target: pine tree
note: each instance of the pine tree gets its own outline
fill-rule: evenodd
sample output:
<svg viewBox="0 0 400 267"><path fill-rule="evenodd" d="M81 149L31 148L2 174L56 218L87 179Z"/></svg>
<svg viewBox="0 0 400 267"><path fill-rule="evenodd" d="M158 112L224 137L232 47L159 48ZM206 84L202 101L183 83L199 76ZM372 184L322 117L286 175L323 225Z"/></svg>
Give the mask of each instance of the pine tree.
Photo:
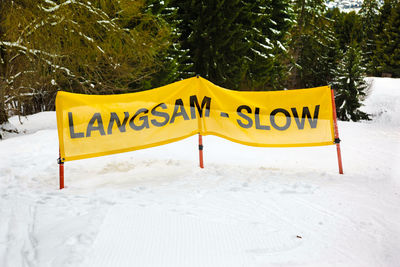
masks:
<svg viewBox="0 0 400 267"><path fill-rule="evenodd" d="M251 90L267 90L282 89L285 85L288 74L287 63L289 59L288 47L289 31L293 23L290 2L286 0L275 1L267 0L261 0L257 1L247 1L247 8L246 12L251 20L242 22L245 27L246 33L246 40L249 46L249 51L246 53L250 60L246 74L242 82L248 83L243 85L243 88Z"/></svg>
<svg viewBox="0 0 400 267"><path fill-rule="evenodd" d="M375 48L372 55L371 60L367 66L369 74L376 76L382 76L382 71L380 67L381 65L381 60L383 56L382 41L383 36L383 32L387 24L393 8L399 1L397 0L384 0L384 4L380 7L376 25L375 27L376 31L374 44Z"/></svg>
<svg viewBox="0 0 400 267"><path fill-rule="evenodd" d="M177 10L174 22L177 27L179 48L182 52L179 62L181 78L191 77L198 74L221 86L233 89L260 90L282 88L286 74L284 61L287 57L287 31L291 24L288 8L289 0L274 1L270 0L244 1L237 0L227 1L223 0L209 1L200 0L186 1L171 0L170 7Z"/></svg>
<svg viewBox="0 0 400 267"><path fill-rule="evenodd" d="M335 80L333 82L333 87L336 91L336 106L338 118L345 121L350 121L348 120L356 121L369 119L367 114L359 110L361 106L360 100L365 96L365 92L367 85L364 80L365 74L365 67L361 66L363 61L360 48L359 49L355 43L348 47L338 67Z"/></svg>
<svg viewBox="0 0 400 267"><path fill-rule="evenodd" d="M174 21L176 10L168 7L167 3L165 1L153 0L146 0L146 7L144 11L152 16L157 18L158 23L167 26L170 32L171 38L168 42L168 48L164 50L160 50L156 56L158 63L156 67L156 72L149 77L149 79L142 81L138 84L131 84L131 87L135 88L150 89L162 86L176 81L179 77L179 61L182 55L183 54L179 48L179 43L175 42L178 38Z"/></svg>
<svg viewBox="0 0 400 267"><path fill-rule="evenodd" d="M362 24L363 41L361 47L364 54L365 64L367 67L367 72L372 73L373 69L372 61L373 53L376 49L375 40L377 32L377 26L379 11L379 4L377 0L364 0L361 8L358 14L361 16Z"/></svg>
<svg viewBox="0 0 400 267"><path fill-rule="evenodd" d="M376 31L378 34L382 32L385 27L386 24L390 15L391 15L392 8L400 1L398 0L384 0L383 3L383 4L379 9L377 21L376 26Z"/></svg>
<svg viewBox="0 0 400 267"><path fill-rule="evenodd" d="M325 15L326 7L323 0L297 0L293 2L296 24L292 31L291 50L293 58L290 86L292 88L300 88L320 86L328 84L333 78L336 65L338 48L337 40L334 33L330 22Z"/></svg>
<svg viewBox="0 0 400 267"><path fill-rule="evenodd" d="M179 48L187 53L180 61L182 78L191 77L197 74L202 76L217 84L230 88L238 88L242 71L244 66L246 46L244 42L245 32L242 25L237 20L242 16L243 6L242 1L238 0L226 1L221 0L213 1L194 0L192 1L183 1L171 0L170 7L176 9L176 16L175 20L179 37Z"/></svg>
<svg viewBox="0 0 400 267"><path fill-rule="evenodd" d="M389 73L393 77L400 77L400 2L397 2L393 7L386 23L376 42L376 51L374 59L377 65L376 69L379 74L384 73Z"/></svg>
<svg viewBox="0 0 400 267"><path fill-rule="evenodd" d="M349 12L342 12L337 8L334 9L327 12L327 16L332 20L333 29L336 37L338 41L339 47L344 52L348 46L352 43L356 42L357 43L362 43L364 38L363 31L363 27L362 23L361 18L355 11Z"/></svg>

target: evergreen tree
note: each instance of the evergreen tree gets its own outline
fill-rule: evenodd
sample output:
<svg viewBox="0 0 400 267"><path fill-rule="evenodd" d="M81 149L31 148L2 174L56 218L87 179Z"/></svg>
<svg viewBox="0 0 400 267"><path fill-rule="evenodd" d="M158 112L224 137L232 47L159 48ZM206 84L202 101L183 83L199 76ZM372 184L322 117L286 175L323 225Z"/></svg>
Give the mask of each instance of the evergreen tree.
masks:
<svg viewBox="0 0 400 267"><path fill-rule="evenodd" d="M355 11L349 12L342 12L337 8L327 11L327 15L332 21L333 28L336 37L338 41L339 47L344 52L350 44L355 42L362 44L364 36L363 33L363 27L362 23L361 18Z"/></svg>
<svg viewBox="0 0 400 267"><path fill-rule="evenodd" d="M183 52L179 62L181 78L191 77L198 74L217 84L231 89L260 90L281 88L283 84L286 70L285 69L284 60L287 54L287 30L291 24L288 9L289 4L287 0L274 1L270 0L245 1L237 0L227 1L223 0L209 1L200 0L186 1L171 0L170 7L176 9L176 15L173 22L177 25L179 48Z"/></svg>
<svg viewBox="0 0 400 267"><path fill-rule="evenodd" d="M379 9L378 15L377 22L375 27L378 34L382 32L385 27L386 24L390 15L391 15L392 8L400 1L398 0L384 0L383 4Z"/></svg>
<svg viewBox="0 0 400 267"><path fill-rule="evenodd" d="M168 48L164 50L160 50L156 56L158 64L156 67L156 72L149 77L149 79L142 81L138 84L131 84L131 87L135 88L150 89L162 86L178 80L179 76L179 61L183 53L179 48L179 43L175 42L178 38L177 31L175 30L176 26L173 19L176 13L176 10L168 7L168 5L165 1L153 0L146 0L146 7L145 12L156 18L161 25L168 25L168 30L170 31L171 39L165 41L168 41Z"/></svg>
<svg viewBox="0 0 400 267"><path fill-rule="evenodd" d="M353 44L348 47L338 67L335 80L333 82L333 87L336 91L336 106L338 118L341 120L348 121L348 120L357 121L364 119L369 119L367 114L359 110L361 106L360 100L365 96L365 90L367 86L364 80L365 71L365 67L362 66L362 58L361 51L356 44Z"/></svg>
<svg viewBox="0 0 400 267"><path fill-rule="evenodd" d="M285 85L288 74L287 63L289 59L288 46L289 35L288 33L293 23L289 1L284 0L278 1L260 0L258 1L247 1L247 8L246 12L251 21L244 21L241 23L245 26L246 34L246 38L249 48L247 55L249 59L248 66L245 76L242 80L242 89L253 90L267 90L282 89Z"/></svg>
<svg viewBox="0 0 400 267"><path fill-rule="evenodd" d="M293 57L290 88L300 88L320 86L328 84L333 78L338 54L338 44L330 22L325 15L326 7L323 0L295 0L293 4L296 18L296 24L292 31L291 50Z"/></svg>
<svg viewBox="0 0 400 267"><path fill-rule="evenodd" d="M400 77L400 2L397 2L393 7L386 23L376 42L376 51L374 59L376 64L377 64L376 69L379 74L384 73L388 73L392 75L392 77Z"/></svg>
<svg viewBox="0 0 400 267"><path fill-rule="evenodd" d="M219 85L231 88L238 88L245 61L246 49L246 45L244 41L245 35L244 27L238 21L242 14L244 6L240 0L225 1L221 0L211 1L196 0L190 1L185 1L171 0L171 7L177 10L175 20L179 37L179 49L187 51L186 56L182 58L180 63L182 76L181 78L191 77L197 74L202 76Z"/></svg>
<svg viewBox="0 0 400 267"><path fill-rule="evenodd" d="M385 45L381 41L383 37L383 32L387 24L393 8L399 1L397 0L384 0L384 4L380 7L376 25L375 27L376 29L375 40L374 44L375 48L373 51L372 59L367 66L369 74L376 76L382 76L382 71L380 67L381 65L381 58L384 56L383 53L382 45Z"/></svg>
<svg viewBox="0 0 400 267"><path fill-rule="evenodd" d="M373 53L376 48L375 43L375 39L377 32L377 24L379 12L379 5L377 0L364 0L361 8L359 14L361 17L362 25L363 41L361 47L364 55L365 63L367 67L367 72L371 73L373 68L371 63L372 61Z"/></svg>

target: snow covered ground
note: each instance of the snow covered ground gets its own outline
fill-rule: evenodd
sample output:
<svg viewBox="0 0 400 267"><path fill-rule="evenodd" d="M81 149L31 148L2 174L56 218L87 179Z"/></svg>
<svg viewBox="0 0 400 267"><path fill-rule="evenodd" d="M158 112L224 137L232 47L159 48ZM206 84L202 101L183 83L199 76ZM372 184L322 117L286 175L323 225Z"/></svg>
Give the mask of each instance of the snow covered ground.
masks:
<svg viewBox="0 0 400 267"><path fill-rule="evenodd" d="M373 114L374 121L360 123L339 122L344 170L344 175L338 174L335 146L300 148L256 148L243 146L212 136L204 137L205 170L198 168L197 136L175 143L150 149L103 157L65 163L66 190L58 190L58 146L55 113L49 112L22 118L23 124L15 117L10 122L26 134L12 135L0 142L0 266L8 267L33 266L293 266L400 266L400 79L373 78L371 90L363 109Z"/></svg>

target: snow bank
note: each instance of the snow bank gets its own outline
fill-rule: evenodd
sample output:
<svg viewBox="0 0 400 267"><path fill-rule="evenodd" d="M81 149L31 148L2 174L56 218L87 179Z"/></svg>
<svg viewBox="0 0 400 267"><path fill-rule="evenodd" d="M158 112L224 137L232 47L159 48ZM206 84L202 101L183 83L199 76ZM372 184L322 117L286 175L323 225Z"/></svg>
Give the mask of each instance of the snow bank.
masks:
<svg viewBox="0 0 400 267"><path fill-rule="evenodd" d="M383 125L392 126L400 126L400 79L388 78L367 78L367 82L371 85L368 95L366 99L363 103L364 105L361 109L371 115L372 120L376 123Z"/></svg>
<svg viewBox="0 0 400 267"><path fill-rule="evenodd" d="M3 139L5 139L15 135L19 133L18 129L12 124L8 122L5 123L0 125L0 140Z"/></svg>
<svg viewBox="0 0 400 267"><path fill-rule="evenodd" d="M56 117L54 112L43 112L35 114L26 117L24 116L20 117L16 116L11 117L9 120L17 129L20 132L27 134L31 134L36 132L40 130L53 129L57 129L56 121Z"/></svg>
<svg viewBox="0 0 400 267"><path fill-rule="evenodd" d="M31 134L41 130L50 129L57 129L55 112L42 112L33 115L25 116L14 116L9 118L9 122L0 126L0 133L4 139L18 136L22 134Z"/></svg>

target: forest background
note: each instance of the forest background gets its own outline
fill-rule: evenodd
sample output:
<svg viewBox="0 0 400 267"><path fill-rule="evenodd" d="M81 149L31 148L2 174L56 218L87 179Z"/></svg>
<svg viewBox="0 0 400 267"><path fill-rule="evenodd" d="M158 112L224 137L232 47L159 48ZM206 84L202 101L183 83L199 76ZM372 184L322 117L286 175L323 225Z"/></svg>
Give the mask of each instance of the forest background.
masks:
<svg viewBox="0 0 400 267"><path fill-rule="evenodd" d="M77 93L92 94L111 94L135 92L157 87L182 79L199 75L222 87L237 90L280 90L332 85L336 92L336 105L339 119L356 121L370 118L358 109L368 87L363 77L372 76L400 77L400 0L385 0L383 4L373 0L365 0L359 12L343 12L338 9L327 9L323 0L195 0L189 1L167 0L163 1L147 0L93 0L89 1L67 0L0 0L0 127L6 125L9 117L16 115L22 116L55 109L54 102L56 93L60 90Z"/></svg>

